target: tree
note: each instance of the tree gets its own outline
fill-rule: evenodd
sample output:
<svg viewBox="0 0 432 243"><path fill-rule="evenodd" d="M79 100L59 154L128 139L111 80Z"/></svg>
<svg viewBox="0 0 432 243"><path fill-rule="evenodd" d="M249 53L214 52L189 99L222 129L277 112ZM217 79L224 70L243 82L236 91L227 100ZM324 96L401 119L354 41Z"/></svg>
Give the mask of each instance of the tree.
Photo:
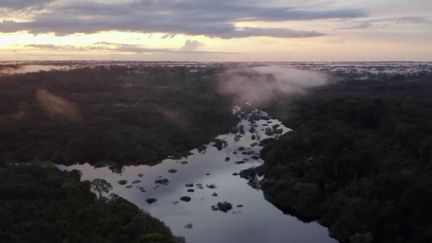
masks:
<svg viewBox="0 0 432 243"><path fill-rule="evenodd" d="M103 197L103 194L108 192L113 189L112 185L107 181L103 179L94 179L93 181L92 179L91 186L92 190L96 191L98 193L98 197L100 198Z"/></svg>

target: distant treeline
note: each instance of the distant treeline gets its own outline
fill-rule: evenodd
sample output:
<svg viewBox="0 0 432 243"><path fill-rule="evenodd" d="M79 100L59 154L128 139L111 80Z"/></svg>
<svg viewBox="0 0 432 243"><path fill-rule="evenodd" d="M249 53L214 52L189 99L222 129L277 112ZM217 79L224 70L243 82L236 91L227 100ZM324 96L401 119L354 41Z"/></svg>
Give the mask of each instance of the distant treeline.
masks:
<svg viewBox="0 0 432 243"><path fill-rule="evenodd" d="M285 125L295 130L276 140L262 141L267 146L261 151L266 163L255 171L266 176L262 183L266 197L285 212L296 215L306 220L316 220L329 227L331 235L342 242L361 243L399 243L432 242L432 76L425 76L407 80L403 77L388 79L383 74L383 79L364 81L346 81L312 90L308 95L289 102L280 101L269 108L272 114L281 117Z"/></svg>

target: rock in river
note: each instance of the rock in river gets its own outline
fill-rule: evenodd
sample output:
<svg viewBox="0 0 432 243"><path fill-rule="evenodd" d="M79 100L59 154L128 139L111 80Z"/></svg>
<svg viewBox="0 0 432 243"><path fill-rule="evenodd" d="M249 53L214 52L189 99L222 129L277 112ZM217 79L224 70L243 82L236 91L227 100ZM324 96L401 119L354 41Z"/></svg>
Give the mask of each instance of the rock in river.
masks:
<svg viewBox="0 0 432 243"><path fill-rule="evenodd" d="M216 185L212 184L208 185L205 186L210 189L215 189L216 187Z"/></svg>
<svg viewBox="0 0 432 243"><path fill-rule="evenodd" d="M191 198L187 196L184 196L179 199L182 201L187 202L191 201Z"/></svg>
<svg viewBox="0 0 432 243"><path fill-rule="evenodd" d="M132 181L132 184L137 184L141 182L140 180L136 180Z"/></svg>
<svg viewBox="0 0 432 243"><path fill-rule="evenodd" d="M176 173L178 171L175 169L169 169L168 172L171 173Z"/></svg>
<svg viewBox="0 0 432 243"><path fill-rule="evenodd" d="M156 185L157 184L166 185L169 183L169 180L165 178L163 179L159 179L155 180Z"/></svg>
<svg viewBox="0 0 432 243"><path fill-rule="evenodd" d="M228 202L218 202L217 205L212 205L211 207L213 211L221 211L225 213L232 209L232 204Z"/></svg>
<svg viewBox="0 0 432 243"><path fill-rule="evenodd" d="M117 182L121 185L123 185L127 184L127 180L120 180Z"/></svg>
<svg viewBox="0 0 432 243"><path fill-rule="evenodd" d="M146 198L146 202L149 204L152 204L156 202L158 200L154 198L148 198L147 200Z"/></svg>

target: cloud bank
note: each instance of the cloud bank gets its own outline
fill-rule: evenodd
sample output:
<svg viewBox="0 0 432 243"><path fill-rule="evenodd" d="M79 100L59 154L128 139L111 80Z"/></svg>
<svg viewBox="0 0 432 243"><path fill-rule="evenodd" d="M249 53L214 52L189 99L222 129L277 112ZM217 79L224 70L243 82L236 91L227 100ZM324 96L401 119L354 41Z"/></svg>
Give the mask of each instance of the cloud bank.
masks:
<svg viewBox="0 0 432 243"><path fill-rule="evenodd" d="M325 33L307 30L294 30L287 28L266 28L254 27L240 28L236 26L236 22L264 21L268 22L298 20L308 20L361 17L367 15L363 11L355 9L312 10L298 8L290 6L255 0L239 0L235 1L227 0L133 0L117 2L105 2L93 0L85 1L71 0L67 1L63 0L54 1L44 0L0 0L0 8L14 10L37 6L44 6L43 11L33 11L31 20L25 21L17 21L4 19L0 24L0 32L13 32L25 30L34 33L42 33L51 32L61 35L76 33L91 33L114 30L121 31L133 31L147 33L155 33L159 32L172 34L203 35L211 37L230 38L236 38L256 36L264 36L288 38L309 37L321 36Z"/></svg>
<svg viewBox="0 0 432 243"><path fill-rule="evenodd" d="M216 55L237 54L241 53L229 52L205 51L197 50L205 44L194 40L187 40L184 44L180 49L162 48L154 48L144 47L140 45L105 42L98 42L86 45L82 47L71 45L40 44L28 44L23 47L31 49L40 50L45 50L49 51L58 50L68 52L86 51L119 52L138 54L153 53L160 53L183 54L212 54Z"/></svg>
<svg viewBox="0 0 432 243"><path fill-rule="evenodd" d="M42 7L51 2L53 1L51 0L0 0L0 8L10 9L15 10L29 8L38 8Z"/></svg>
<svg viewBox="0 0 432 243"><path fill-rule="evenodd" d="M390 26L401 25L423 25L428 26L432 25L432 17L416 16L410 16L408 17L402 17L380 18L371 18L371 19L351 21L350 25L339 28L339 29L344 30L364 29L375 28L385 28Z"/></svg>

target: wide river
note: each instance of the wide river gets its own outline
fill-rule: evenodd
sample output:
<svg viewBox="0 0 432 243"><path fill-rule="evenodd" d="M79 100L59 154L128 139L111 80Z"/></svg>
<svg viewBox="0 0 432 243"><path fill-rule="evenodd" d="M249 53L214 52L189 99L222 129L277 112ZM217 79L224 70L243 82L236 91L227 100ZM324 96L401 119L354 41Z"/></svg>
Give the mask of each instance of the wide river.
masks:
<svg viewBox="0 0 432 243"><path fill-rule="evenodd" d="M112 192L117 194L164 222L172 231L176 235L185 237L187 243L333 243L338 242L330 237L326 228L316 223L305 223L292 216L283 213L269 202L264 199L263 192L249 186L246 180L238 176L239 171L260 165L264 162L259 157L259 141L266 138L275 137L290 131L277 120L268 118L264 112L255 111L247 114L241 112L239 108L234 108L235 113L242 117L241 122L237 125L238 131L218 136L219 143L224 148L215 148L215 141L202 148L192 150L190 156L180 159L166 159L161 163L154 166L141 165L124 167L122 173L115 173L106 167L96 168L88 164L78 164L70 166L59 166L65 170L81 170L83 180L104 179L111 183L113 187ZM232 209L226 212L211 209L219 202L228 202L232 204ZM158 201L151 203L146 201L153 198ZM251 119L251 113L259 119ZM220 143L221 139L227 143ZM120 180L125 180L121 185Z"/></svg>

